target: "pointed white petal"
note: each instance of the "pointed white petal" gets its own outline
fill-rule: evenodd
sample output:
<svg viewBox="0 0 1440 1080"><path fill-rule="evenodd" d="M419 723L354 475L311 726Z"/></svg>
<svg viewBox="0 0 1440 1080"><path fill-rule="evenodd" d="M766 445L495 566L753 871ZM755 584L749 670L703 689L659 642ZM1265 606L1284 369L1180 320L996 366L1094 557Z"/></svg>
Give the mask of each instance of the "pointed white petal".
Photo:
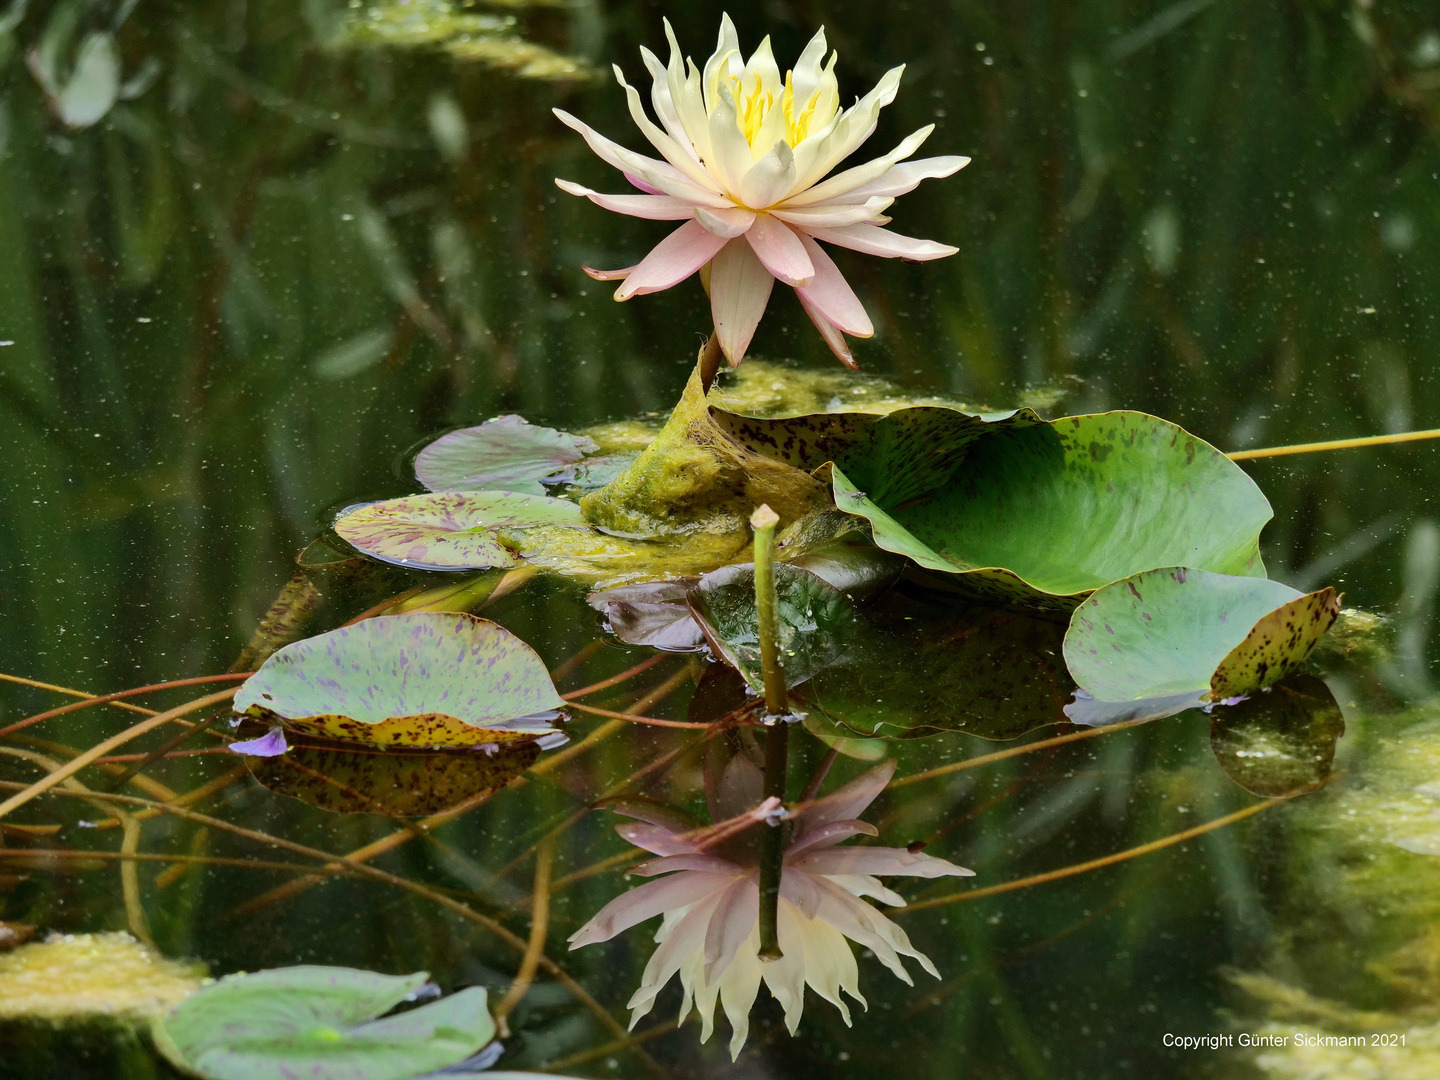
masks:
<svg viewBox="0 0 1440 1080"><path fill-rule="evenodd" d="M556 187L570 194L587 198L595 204L613 212L651 220L684 220L694 216L694 206L686 201L663 195L616 195L600 193L563 179L555 178Z"/></svg>
<svg viewBox="0 0 1440 1080"><path fill-rule="evenodd" d="M694 214L696 220L708 230L718 236L728 239L741 235L754 224L756 217L755 212L738 207L727 209L697 208Z"/></svg>
<svg viewBox="0 0 1440 1080"><path fill-rule="evenodd" d="M786 209L817 205L839 199L887 174L896 163L910 157L924 142L934 130L933 124L913 132L889 153L830 177L796 194L787 201ZM846 202L863 201L846 198Z"/></svg>
<svg viewBox="0 0 1440 1080"><path fill-rule="evenodd" d="M697 964L701 961L705 931L720 895L719 891L694 906L675 923L648 962L640 986L627 1004L627 1008L634 1010L631 1028L635 1019L648 1013L653 1006L654 999L668 982L671 977L692 963Z"/></svg>
<svg viewBox="0 0 1440 1080"><path fill-rule="evenodd" d="M822 898L821 892L817 884L807 872L794 868L787 863L782 871L780 896L800 910L808 918L815 918Z"/></svg>
<svg viewBox="0 0 1440 1080"><path fill-rule="evenodd" d="M723 352L732 366L738 365L744 357L768 302L774 279L757 257L744 237L737 237L728 241L711 263L710 288L712 315L717 336Z"/></svg>
<svg viewBox="0 0 1440 1080"><path fill-rule="evenodd" d="M700 157L689 134L681 121L672 95L668 69L652 51L642 45L640 53L652 80L651 103L662 126L679 147L693 160L699 161Z"/></svg>
<svg viewBox="0 0 1440 1080"><path fill-rule="evenodd" d="M797 839L831 822L855 820L879 796L894 774L896 763L892 758L867 770L851 781L817 800L810 806L798 813L796 817L795 832Z"/></svg>
<svg viewBox="0 0 1440 1080"><path fill-rule="evenodd" d="M912 261L929 261L957 254L958 248L933 241L914 238L886 231L878 226L866 224L856 224L834 228L820 228L808 231L815 239L885 258L900 258Z"/></svg>
<svg viewBox="0 0 1440 1080"><path fill-rule="evenodd" d="M698 187L720 193L720 186L692 151L683 148L675 139L655 125L645 113L638 91L626 81L619 65L614 65L613 69L617 80L625 92L630 113L635 123L650 142L672 166Z"/></svg>
<svg viewBox="0 0 1440 1080"><path fill-rule="evenodd" d="M703 853L691 854L687 853L665 856L660 858L647 860L631 867L626 871L627 875L650 877L677 871L694 870L727 875L744 875L748 870L717 856Z"/></svg>
<svg viewBox="0 0 1440 1080"><path fill-rule="evenodd" d="M873 198L863 202L852 204L828 203L791 209L787 203L784 208L772 208L770 212L775 216L800 229L810 232L817 228L837 227L857 223L879 223L883 218L883 212L894 200L886 198Z"/></svg>
<svg viewBox="0 0 1440 1080"><path fill-rule="evenodd" d="M877 197L894 198L912 191L923 181L927 179L948 177L968 165L972 159L961 156L941 156L896 164L876 179L847 193L842 197L847 201L859 201Z"/></svg>
<svg viewBox="0 0 1440 1080"><path fill-rule="evenodd" d="M752 938L739 950L734 960L721 979L719 988L724 1010L732 1028L732 1036L729 1048L732 1061L736 1059L748 1036L750 1011L757 996L762 974L761 964L758 958L758 925Z"/></svg>
<svg viewBox="0 0 1440 1080"><path fill-rule="evenodd" d="M808 138L796 147L797 167L797 192L812 186L858 148L872 133L880 110L893 101L904 69L903 65L887 72L872 91L850 109L839 115L828 130Z"/></svg>
<svg viewBox="0 0 1440 1080"><path fill-rule="evenodd" d="M593 152L608 164L626 174L628 178L636 178L644 182L636 187L693 201L698 205L715 206L733 205L727 197L708 187L702 187L692 182L674 166L631 151L608 139L563 110L553 109L554 114L567 126L579 133Z"/></svg>
<svg viewBox="0 0 1440 1080"><path fill-rule="evenodd" d="M704 102L708 113L713 114L717 104L717 88L721 79L728 81L728 75L738 75L744 67L739 55L738 36L729 15L725 13L722 18L716 49L704 66L703 81Z"/></svg>
<svg viewBox="0 0 1440 1080"><path fill-rule="evenodd" d="M712 157L706 161L707 168L728 194L737 195L741 189L741 181L756 163L749 144L739 126L736 116L736 104L728 82L722 82L717 87L714 101L710 108L708 127ZM738 199L747 206L754 205Z"/></svg>
<svg viewBox="0 0 1440 1080"><path fill-rule="evenodd" d="M825 848L804 852L795 857L794 865L811 873L827 875L844 875L857 874L881 876L906 876L924 878L935 878L945 876L974 876L972 871L947 861L920 853L912 853L905 848L844 846Z"/></svg>
<svg viewBox="0 0 1440 1080"><path fill-rule="evenodd" d="M764 981L784 1010L787 1029L792 1036L796 1033L803 1014L804 994L807 971L802 936L801 923L809 921L790 904L782 900L777 909L777 928L782 957L763 964L761 970Z"/></svg>
<svg viewBox="0 0 1440 1080"><path fill-rule="evenodd" d="M796 170L794 155L787 143L782 140L774 143L771 151L753 162L742 176L738 192L740 202L750 208L763 209L776 203L789 194L794 185Z"/></svg>
<svg viewBox="0 0 1440 1080"><path fill-rule="evenodd" d="M801 853L818 845L831 846L856 835L877 836L879 831L874 825L859 820L833 822L808 831L794 839L785 852L785 858L788 864Z"/></svg>

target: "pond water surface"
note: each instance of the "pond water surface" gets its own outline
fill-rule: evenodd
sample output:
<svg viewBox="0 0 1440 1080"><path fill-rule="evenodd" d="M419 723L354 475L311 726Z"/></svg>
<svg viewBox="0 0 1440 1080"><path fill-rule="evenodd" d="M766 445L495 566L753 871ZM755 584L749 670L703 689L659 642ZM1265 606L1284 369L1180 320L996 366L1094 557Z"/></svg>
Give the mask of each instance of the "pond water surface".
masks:
<svg viewBox="0 0 1440 1080"><path fill-rule="evenodd" d="M555 175L611 191L616 180L549 111L562 106L628 146L640 145L607 64L641 79L640 45L664 54L663 15L690 54L708 56L721 6L620 1L451 7L436 0L18 3L0 18L0 666L0 727L74 699L35 682L97 694L227 671L336 508L415 491L408 459L436 433L509 412L568 431L669 412L710 326L697 282L619 306L579 266L629 266L664 234L664 224L620 218L555 190ZM703 1047L672 986L629 1040L615 1033L653 947L647 927L570 954L564 940L627 886L615 815L592 806L621 791L701 807L701 734L573 714L570 745L488 800L473 775L407 774L380 786L425 796L391 813L464 812L431 831L367 809L365 769L310 762L340 784L260 783L223 749L156 762L119 790L150 800L205 788L192 807L253 835L167 814L142 821L132 851L195 861L81 861L41 851L121 849L120 820L77 798L37 799L0 828L0 921L61 933L143 931L165 955L224 973L311 962L432 975L443 987L509 988L521 953L461 906L525 940L539 851L552 880L547 955L593 997L593 1009L546 967L510 1016L503 1066L589 1076L928 1077L1440 1076L1440 720L1432 617L1440 575L1440 447L1422 442L1247 461L1276 514L1260 545L1271 577L1307 591L1331 584L1360 612L1311 662L1344 719L1326 786L1137 857L971 900L964 894L1122 853L1258 805L1238 783L1248 750L1201 710L893 786L869 812L885 844L912 844L976 871L975 879L896 880L913 913L891 913L941 973L905 986L857 946L864 996L851 1027L812 993L797 1036L762 990L745 1050L732 1066L724 1027ZM970 155L970 167L895 204L895 228L960 247L940 263L840 259L878 328L855 358L894 392L1061 415L1127 408L1163 415L1225 451L1425 429L1440 423L1440 23L1432 4L861 2L730 4L746 48L768 32L783 65L824 24L847 100L902 62L905 82L873 139L884 147L933 122L927 153ZM712 721L745 696L703 653L659 653L609 636L579 586L541 575L482 610L535 648L565 693L656 661L585 704L665 720ZM948 701L967 724L882 746L906 777L1076 730L1057 714L1015 743L1014 674L1054 660L1045 645L996 652ZM143 1041L100 1025L0 1018L0 1076L168 1077ZM0 779L16 785L139 718L96 707L0 737ZM834 371L830 397L853 390L788 290L778 289L750 352L782 391L801 373ZM320 602L305 632L334 628L430 576L311 552ZM46 55L68 71L82 32L114 33L125 91L93 123L39 85ZM252 832L335 854L367 850L392 880L247 867L238 860L317 864ZM898 625L933 599L900 586L883 616ZM798 739L792 776L811 775L826 747ZM82 774L103 792L135 758ZM215 685L140 699L166 709ZM1240 1037L1269 1033L1290 1041L1258 1052ZM1343 1034L1367 1044L1341 1049L1308 1041ZM856 776L866 763L842 756L833 775Z"/></svg>

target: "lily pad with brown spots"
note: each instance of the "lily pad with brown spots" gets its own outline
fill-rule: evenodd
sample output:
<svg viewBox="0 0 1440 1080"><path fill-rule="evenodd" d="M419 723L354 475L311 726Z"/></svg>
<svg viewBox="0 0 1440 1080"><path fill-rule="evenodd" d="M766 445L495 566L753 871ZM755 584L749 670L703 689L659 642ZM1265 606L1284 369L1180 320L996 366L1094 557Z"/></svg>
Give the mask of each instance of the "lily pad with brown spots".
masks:
<svg viewBox="0 0 1440 1080"><path fill-rule="evenodd" d="M281 723L291 730L320 737L385 746L408 747L472 746L533 739L554 730L551 724L563 704L542 661L526 643L494 622L465 614L423 612L373 618L289 645L275 653L236 693L235 711Z"/></svg>
<svg viewBox="0 0 1440 1080"><path fill-rule="evenodd" d="M1305 594L1268 579L1217 574L1190 567L1166 567L1130 576L1098 590L1074 611L1064 644L1064 655L1072 677L1088 693L1100 701L1121 702L1194 694L1214 703L1247 694L1276 683L1297 668L1339 614L1339 600L1331 588Z"/></svg>

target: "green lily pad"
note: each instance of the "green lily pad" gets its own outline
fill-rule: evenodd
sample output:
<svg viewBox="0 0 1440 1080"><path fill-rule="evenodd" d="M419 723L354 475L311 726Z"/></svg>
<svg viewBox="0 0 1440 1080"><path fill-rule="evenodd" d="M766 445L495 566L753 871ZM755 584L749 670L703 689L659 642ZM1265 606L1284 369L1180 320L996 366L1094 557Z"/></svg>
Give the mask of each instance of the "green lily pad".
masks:
<svg viewBox="0 0 1440 1080"><path fill-rule="evenodd" d="M357 507L342 514L335 523L335 533L356 548L377 560L419 569L464 570L519 566L522 561L511 531L543 527L588 530L576 503L543 496L504 492L440 492L391 499Z"/></svg>
<svg viewBox="0 0 1440 1080"><path fill-rule="evenodd" d="M871 520L875 542L929 569L959 576L969 590L1004 601L1067 609L1098 587L1157 566L1187 565L1223 574L1264 577L1257 538L1273 512L1250 477L1220 452L1175 425L1141 412L1117 412L1063 418L1046 424L1025 411L994 423L945 409L905 409L875 421L864 442L839 454L831 473L836 506Z"/></svg>
<svg viewBox="0 0 1440 1080"><path fill-rule="evenodd" d="M405 1080L462 1062L494 1038L495 1026L487 1008L485 989L473 987L419 1008L381 1019L375 1019L418 994L428 981L427 972L397 977L339 967L300 966L226 977L191 996L153 1021L154 1044L176 1067L209 1080L363 1080Z"/></svg>
<svg viewBox="0 0 1440 1080"><path fill-rule="evenodd" d="M787 686L796 686L843 657L861 629L854 607L839 591L810 572L787 564L775 563L774 570L780 637L779 645ZM758 694L763 688L753 564L736 564L702 576L689 595L690 606L714 653L737 670Z"/></svg>
<svg viewBox="0 0 1440 1080"><path fill-rule="evenodd" d="M1316 790L1330 777L1337 742L1346 729L1340 708L1324 680L1302 672L1232 706L1215 708L1211 715L1211 746L1217 760L1228 776L1247 791L1263 797L1290 797Z"/></svg>
<svg viewBox="0 0 1440 1080"><path fill-rule="evenodd" d="M416 478L429 491L504 491L544 495L541 479L577 462L599 450L593 439L527 423L520 415L504 415L475 426L454 430L424 447L413 460Z"/></svg>
<svg viewBox="0 0 1440 1080"><path fill-rule="evenodd" d="M287 753L272 757L246 757L252 775L268 789L333 813L377 813L400 817L419 817L434 814L484 793L499 791L530 767L542 752L534 740L493 744L488 753L465 750L414 751L292 740Z"/></svg>
<svg viewBox="0 0 1440 1080"><path fill-rule="evenodd" d="M243 684L234 700L234 710L264 719L277 719L292 730L317 736L372 744L417 747L470 746L534 738L553 730L549 723L563 704L542 661L526 643L494 622L466 614L421 612L372 618L283 647Z"/></svg>
<svg viewBox="0 0 1440 1080"><path fill-rule="evenodd" d="M1075 610L1064 643L1064 656L1072 676L1083 689L1100 701L1121 702L1188 694L1204 695L1204 700L1220 701L1274 684L1297 668L1337 616L1340 604L1332 588L1306 594L1265 578L1237 577L1184 567L1166 567L1134 575L1100 589Z"/></svg>
<svg viewBox="0 0 1440 1080"><path fill-rule="evenodd" d="M914 738L955 730L995 741L1015 738L1033 729L1066 721L1064 709L1075 689L1060 657L1065 626L1047 617L1009 609L987 607L902 587L866 611L867 629L843 663L821 671L806 689L806 706L852 733L865 737Z"/></svg>

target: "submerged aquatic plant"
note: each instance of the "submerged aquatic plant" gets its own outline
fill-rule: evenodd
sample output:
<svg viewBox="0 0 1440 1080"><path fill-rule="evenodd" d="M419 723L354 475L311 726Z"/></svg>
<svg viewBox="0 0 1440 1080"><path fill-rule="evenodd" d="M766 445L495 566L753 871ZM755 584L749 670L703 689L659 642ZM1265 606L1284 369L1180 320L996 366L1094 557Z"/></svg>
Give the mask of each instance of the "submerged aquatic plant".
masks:
<svg viewBox="0 0 1440 1080"><path fill-rule="evenodd" d="M650 1012L661 989L678 973L683 988L682 1021L696 1005L702 1020L701 1042L711 1037L717 998L732 1026L731 1057L737 1057L748 1036L750 1010L763 980L782 1005L791 1035L799 1028L806 984L839 1009L847 1026L851 1015L839 991L866 1005L858 986L858 968L846 938L870 949L902 982L912 982L899 956L913 956L931 975L940 976L928 957L914 949L904 931L861 898L869 896L896 907L906 902L878 880L877 874L919 877L972 876L973 872L944 860L900 848L837 846L854 835L877 835L875 827L856 818L885 789L896 763L884 762L794 815L781 878L777 929L783 957L763 962L760 955L757 825L777 806L762 800L762 774L750 759L737 754L706 790L716 830L701 832L648 809L624 809L647 819L616 828L626 840L660 856L634 867L632 874L672 876L640 886L608 904L570 938L571 949L606 940L658 914L665 918L655 937L659 944L630 1003L632 1027Z"/></svg>
<svg viewBox="0 0 1440 1080"><path fill-rule="evenodd" d="M957 248L886 231L886 208L925 179L949 176L969 163L968 157L946 156L907 162L935 127L918 129L888 154L826 178L873 133L879 111L895 97L904 65L889 70L869 94L843 109L823 28L809 41L794 68L782 78L767 37L748 60L741 55L735 26L725 14L716 49L702 70L683 56L667 19L666 28L671 50L668 66L646 48L641 51L653 79L651 99L660 127L646 115L639 92L614 68L637 126L665 160L659 161L620 147L561 109L555 115L583 136L593 152L621 171L641 195L607 195L558 178L557 186L615 212L643 218L686 222L634 266L614 271L585 270L598 280L623 279L615 299L668 289L699 271L708 289L719 347L733 366L742 362L776 279L795 288L802 305L836 356L855 367L845 336L871 337L874 327L859 300L819 241L887 258L933 260L956 253Z"/></svg>

